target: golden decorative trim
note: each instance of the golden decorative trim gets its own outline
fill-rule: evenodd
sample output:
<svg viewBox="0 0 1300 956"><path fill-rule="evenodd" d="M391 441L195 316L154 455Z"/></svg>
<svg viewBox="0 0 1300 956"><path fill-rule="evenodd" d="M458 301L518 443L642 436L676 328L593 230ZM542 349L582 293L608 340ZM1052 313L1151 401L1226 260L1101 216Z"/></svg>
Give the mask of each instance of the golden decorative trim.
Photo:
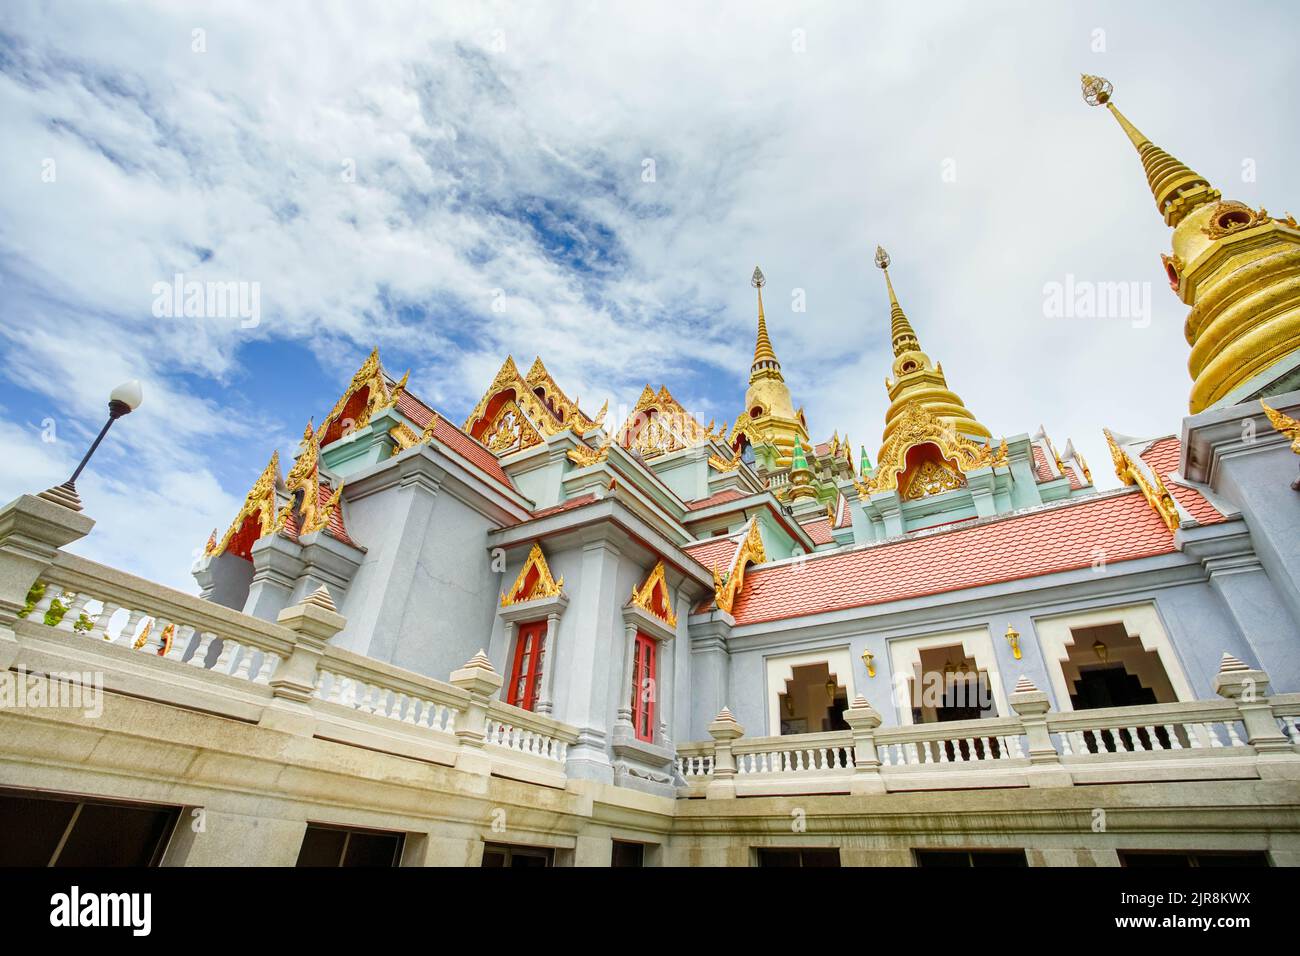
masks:
<svg viewBox="0 0 1300 956"><path fill-rule="evenodd" d="M1295 454L1300 454L1300 421L1285 414L1267 405L1264 401L1260 399L1260 403L1273 428L1291 440L1291 449Z"/></svg>
<svg viewBox="0 0 1300 956"><path fill-rule="evenodd" d="M708 464L716 470L722 473L727 473L735 470L739 467L741 460L739 453L735 453L731 461L727 461L715 454L711 454L708 459Z"/></svg>
<svg viewBox="0 0 1300 956"><path fill-rule="evenodd" d="M526 376L522 375L509 355L484 395L465 421L464 430L499 454L531 447L540 443L547 437L569 428L581 436L602 425L608 406L607 401L594 419L583 413L575 400L569 400L537 357ZM484 420L489 408L508 392L510 396L497 407L489 420Z"/></svg>
<svg viewBox="0 0 1300 956"><path fill-rule="evenodd" d="M939 494L966 486L966 482L961 473L937 461L928 460L921 463L911 478L903 495L904 500L916 500L931 495Z"/></svg>
<svg viewBox="0 0 1300 956"><path fill-rule="evenodd" d="M640 588L633 586L630 605L640 607L648 613L662 620L671 628L676 628L677 618L672 609L669 591L665 576L664 562L660 559ZM663 611L656 609L654 597L656 587L661 589Z"/></svg>
<svg viewBox="0 0 1300 956"><path fill-rule="evenodd" d="M627 419L617 431L618 441L623 447L648 457L672 452L706 443L711 440L723 441L723 435L715 427L713 420L706 427L697 420L671 395L666 386L661 386L657 393L647 384Z"/></svg>
<svg viewBox="0 0 1300 956"><path fill-rule="evenodd" d="M930 443L936 446L944 459L955 464L963 475L984 467L1006 465L1008 452L1005 438L995 450L990 443L981 444L958 433L955 427L937 417L923 404L918 402L907 406L899 415L895 429L880 450L877 466L871 476L858 486L861 499L875 493L898 489L898 479L906 469L907 452L916 445Z"/></svg>
<svg viewBox="0 0 1300 956"><path fill-rule="evenodd" d="M509 591L501 593L500 606L505 607L542 598L552 598L561 596L564 582L562 577L557 580L553 578L539 544L534 543L524 565ZM535 572L535 578L530 587L529 576Z"/></svg>
<svg viewBox="0 0 1300 956"><path fill-rule="evenodd" d="M403 422L399 423L389 430L389 435L395 445L392 455L396 455L428 439L415 433L413 429Z"/></svg>
<svg viewBox="0 0 1300 956"><path fill-rule="evenodd" d="M349 431L364 427L374 415L394 405L399 394L404 391L409 375L409 370L396 385L390 388L381 367L378 348L374 348L354 375L349 385L315 433L317 441L323 440L355 395L363 389L367 389L366 405L351 422Z"/></svg>
<svg viewBox="0 0 1300 956"><path fill-rule="evenodd" d="M716 607L730 614L737 596L742 592L745 569L749 563L763 564L767 559L757 519L751 519L749 531L734 556L730 570L724 576L719 574L715 566L713 570L715 598Z"/></svg>
<svg viewBox="0 0 1300 956"><path fill-rule="evenodd" d="M1165 524L1170 531L1176 531L1181 523L1175 500L1165 485L1161 477L1154 469L1150 469L1150 479L1144 471L1116 441L1109 429L1103 429L1114 463L1117 477L1126 485L1137 486L1152 508Z"/></svg>
<svg viewBox="0 0 1300 956"><path fill-rule="evenodd" d="M279 458L277 450L248 493L243 504L221 540L206 550L208 556L214 557L223 553L232 539L240 530L248 518L256 515L259 525L258 539L275 530L277 513L275 492L279 479Z"/></svg>
<svg viewBox="0 0 1300 956"><path fill-rule="evenodd" d="M612 442L608 439L595 450L584 444L577 445L569 450L566 454L567 459L579 467L586 467L606 460Z"/></svg>
<svg viewBox="0 0 1300 956"><path fill-rule="evenodd" d="M1254 227L1266 224L1272 220L1265 209L1253 210L1242 202L1231 200L1223 200L1215 204L1211 211L1208 223L1202 228L1202 232L1212 240L1217 240Z"/></svg>

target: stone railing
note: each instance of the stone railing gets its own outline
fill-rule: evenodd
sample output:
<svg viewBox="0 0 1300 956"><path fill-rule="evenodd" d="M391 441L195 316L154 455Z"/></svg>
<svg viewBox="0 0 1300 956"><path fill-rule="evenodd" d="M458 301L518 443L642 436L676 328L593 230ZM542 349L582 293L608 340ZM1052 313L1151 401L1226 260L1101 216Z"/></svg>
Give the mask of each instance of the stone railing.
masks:
<svg viewBox="0 0 1300 956"><path fill-rule="evenodd" d="M1048 698L1023 677L1009 700L1015 717L880 728L880 715L859 696L844 715L852 730L776 737L744 738L742 728L726 707L709 727L713 741L682 744L676 754L680 796L716 798L805 793L879 793L913 790L1040 786L1168 780L1300 778L1300 693L1268 698L1268 676L1225 654L1214 688L1224 699L1061 713L1049 712Z"/></svg>
<svg viewBox="0 0 1300 956"><path fill-rule="evenodd" d="M262 620L59 550L89 528L89 519L41 499L25 496L0 511L0 667L53 675L91 675L109 691L230 717L301 736L312 736L489 774L563 787L567 747L577 740L576 728L492 699L503 682L482 651L444 682L329 645L345 624L324 588L281 613L276 623Z"/></svg>

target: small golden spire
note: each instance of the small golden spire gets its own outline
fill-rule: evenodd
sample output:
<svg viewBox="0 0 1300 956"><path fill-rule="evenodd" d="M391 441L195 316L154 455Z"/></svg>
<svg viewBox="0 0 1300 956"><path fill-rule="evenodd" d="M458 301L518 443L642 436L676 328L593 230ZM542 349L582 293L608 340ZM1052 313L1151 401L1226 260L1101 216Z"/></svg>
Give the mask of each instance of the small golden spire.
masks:
<svg viewBox="0 0 1300 956"><path fill-rule="evenodd" d="M1206 179L1151 142L1117 108L1112 101L1113 85L1103 77L1081 74L1083 97L1090 106L1104 105L1113 115L1138 152L1158 209L1169 226L1176 227L1191 210L1205 203L1219 200L1222 196Z"/></svg>
<svg viewBox="0 0 1300 956"><path fill-rule="evenodd" d="M905 352L920 350L919 341L896 297L888 271L891 260L887 252L878 244L875 257L875 263L884 274L891 306L891 340L895 356L901 355Z"/></svg>
<svg viewBox="0 0 1300 956"><path fill-rule="evenodd" d="M755 351L751 371L751 375L765 368L774 368L779 372L780 366L772 347L766 326L761 290L766 283L765 277L757 265L751 278L751 285L756 288L758 300L758 327Z"/></svg>

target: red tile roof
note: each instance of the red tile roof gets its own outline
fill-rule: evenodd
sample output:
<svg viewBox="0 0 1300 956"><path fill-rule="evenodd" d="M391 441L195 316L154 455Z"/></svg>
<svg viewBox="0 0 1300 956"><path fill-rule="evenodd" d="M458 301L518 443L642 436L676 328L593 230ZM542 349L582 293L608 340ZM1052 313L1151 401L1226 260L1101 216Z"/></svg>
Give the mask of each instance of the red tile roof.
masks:
<svg viewBox="0 0 1300 956"><path fill-rule="evenodd" d="M726 488L706 498L686 503L687 510L700 510L730 501L746 498L752 496L733 488Z"/></svg>
<svg viewBox="0 0 1300 956"><path fill-rule="evenodd" d="M730 567L740 543L732 537L723 535L717 537L682 546L682 550L706 568L724 570Z"/></svg>
<svg viewBox="0 0 1300 956"><path fill-rule="evenodd" d="M501 467L497 458L486 447L452 424L440 414L432 436L454 454L466 460L508 488L515 490L512 481ZM397 394L397 409L421 429L425 428L436 412L426 404L404 389Z"/></svg>
<svg viewBox="0 0 1300 956"><path fill-rule="evenodd" d="M835 542L832 533L831 522L828 517L823 516L810 521L800 522L801 526L816 545L830 544Z"/></svg>
<svg viewBox="0 0 1300 956"><path fill-rule="evenodd" d="M1140 456L1145 463L1164 480L1166 487L1176 500L1199 524L1206 525L1222 522L1226 519L1202 494L1194 489L1185 487L1172 480L1172 475L1178 471L1181 455L1181 440L1174 435L1156 440Z"/></svg>
<svg viewBox="0 0 1300 956"><path fill-rule="evenodd" d="M853 523L852 510L844 495L840 493L837 504L837 520L833 526L837 529L841 529L847 527L851 527Z"/></svg>
<svg viewBox="0 0 1300 956"><path fill-rule="evenodd" d="M589 493L564 501L557 505L534 511L532 515L533 519L540 518L570 510L589 504L598 500L594 493Z"/></svg>
<svg viewBox="0 0 1300 956"><path fill-rule="evenodd" d="M1057 477L1053 471L1049 463L1045 453L1037 443L1032 445L1034 467L1036 475L1036 481L1040 483L1053 480Z"/></svg>
<svg viewBox="0 0 1300 956"><path fill-rule="evenodd" d="M1102 555L1109 564L1174 552L1173 536L1139 493L1132 491L1081 498L1056 506L981 524L825 556L813 556L802 562L750 569L732 612L738 624L748 624L884 603L1089 567Z"/></svg>

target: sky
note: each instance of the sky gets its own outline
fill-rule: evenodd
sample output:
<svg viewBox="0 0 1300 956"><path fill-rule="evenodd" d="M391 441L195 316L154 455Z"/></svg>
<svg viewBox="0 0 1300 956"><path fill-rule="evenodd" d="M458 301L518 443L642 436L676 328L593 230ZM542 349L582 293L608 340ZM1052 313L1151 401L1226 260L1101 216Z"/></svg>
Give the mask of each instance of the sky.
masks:
<svg viewBox="0 0 1300 956"><path fill-rule="evenodd" d="M1047 430L1060 450L1071 437L1101 485L1115 484L1101 428L1147 437L1178 433L1188 405L1186 311L1162 278L1170 232L1156 212L1135 152L1111 118L1081 101L1079 73L1107 76L1117 104L1140 129L1235 200L1300 213L1294 98L1300 66L1281 39L1296 36L1300 10L1294 3L599 3L4 3L0 20L0 500L64 481L105 419L108 392L122 380L141 379L145 403L114 426L77 488L96 527L73 551L191 592L190 565L214 528L223 532L273 450L291 457L308 417L321 421L371 347L418 394L461 422L509 353L524 367L539 354L562 387L589 411L632 405L644 384L664 385L701 420L732 421L741 408L755 337L754 265L763 267L768 328L789 385L819 441L838 431L875 458L887 405L888 301L872 256L878 243L890 252L892 281L924 347L974 414L998 436ZM1054 312L1049 291L1069 284L1136 283L1135 305L1118 317ZM174 276L190 282L240 283L248 309L169 314Z"/></svg>

